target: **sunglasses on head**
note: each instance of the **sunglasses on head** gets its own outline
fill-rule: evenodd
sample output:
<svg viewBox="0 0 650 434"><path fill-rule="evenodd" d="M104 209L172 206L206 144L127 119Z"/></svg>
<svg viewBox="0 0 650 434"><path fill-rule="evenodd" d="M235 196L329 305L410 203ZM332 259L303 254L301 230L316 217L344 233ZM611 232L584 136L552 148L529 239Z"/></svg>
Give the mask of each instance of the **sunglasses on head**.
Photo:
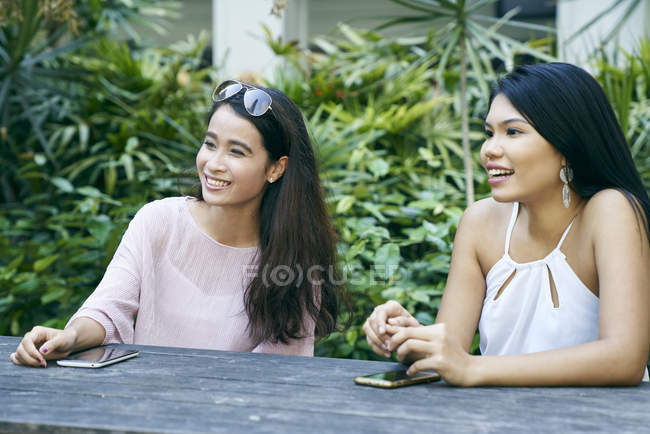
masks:
<svg viewBox="0 0 650 434"><path fill-rule="evenodd" d="M247 112L253 116L263 116L267 111L272 110L271 106L272 102L271 96L267 92L249 85L244 84L234 80L227 80L215 88L212 95L213 102L218 102L223 101L239 93L242 89L246 89L244 96L244 106Z"/></svg>

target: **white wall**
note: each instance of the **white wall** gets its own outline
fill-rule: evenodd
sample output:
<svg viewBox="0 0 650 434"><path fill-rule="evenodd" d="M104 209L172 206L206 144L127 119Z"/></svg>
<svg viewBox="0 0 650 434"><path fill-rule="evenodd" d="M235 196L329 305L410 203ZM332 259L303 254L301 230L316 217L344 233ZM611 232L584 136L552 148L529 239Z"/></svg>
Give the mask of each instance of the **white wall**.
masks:
<svg viewBox="0 0 650 434"><path fill-rule="evenodd" d="M262 24L266 25L275 37L283 33L283 20L270 14L272 4L272 0L212 0L213 28L213 63L217 65L224 65L220 72L223 78L245 78L250 75L265 77L271 77L276 64L272 50L268 48Z"/></svg>
<svg viewBox="0 0 650 434"><path fill-rule="evenodd" d="M573 34L592 19L600 12L613 5L616 0L562 0L558 2L557 13L558 45L558 53L561 59L587 67L586 62L589 53L593 52L599 41L606 37L609 33L621 19L631 0L626 0L625 4L621 4L611 13L605 16L581 36L567 44L566 40ZM629 52L638 48L638 41L643 34L650 35L650 0L642 0L640 5L628 19L615 41L607 47L609 54L613 53L619 46Z"/></svg>

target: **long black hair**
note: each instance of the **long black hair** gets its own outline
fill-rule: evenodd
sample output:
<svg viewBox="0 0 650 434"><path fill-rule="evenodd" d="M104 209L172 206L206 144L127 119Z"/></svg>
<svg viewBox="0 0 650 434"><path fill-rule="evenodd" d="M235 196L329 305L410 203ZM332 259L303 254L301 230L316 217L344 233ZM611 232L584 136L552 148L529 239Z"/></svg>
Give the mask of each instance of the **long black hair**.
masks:
<svg viewBox="0 0 650 434"><path fill-rule="evenodd" d="M272 98L271 109L261 116L252 116L245 110L243 102L244 90L227 99L213 104L207 120L223 105L230 105L238 115L250 121L261 135L270 160L274 162L286 155L289 159L283 175L274 182L266 185L260 207L260 250L257 256L257 270L244 293L244 306L249 319L248 330L250 336L258 344L266 341L287 343L290 339L299 339L315 333L316 337L323 337L335 330L339 309L339 302L343 300L342 281L337 263L336 236L325 203L311 141L300 110L290 98L277 89L254 86L267 92ZM304 330L304 325L310 318L314 324L314 330ZM199 191L198 198L203 199Z"/></svg>
<svg viewBox="0 0 650 434"><path fill-rule="evenodd" d="M646 235L650 234L650 200L635 165L621 128L601 86L590 74L577 66L565 63L547 63L521 66L497 81L491 90L490 105L497 94L504 94L512 104L540 134L565 157L574 174L571 187L580 196L587 199L603 189L612 188L618 190L626 196L643 225Z"/></svg>

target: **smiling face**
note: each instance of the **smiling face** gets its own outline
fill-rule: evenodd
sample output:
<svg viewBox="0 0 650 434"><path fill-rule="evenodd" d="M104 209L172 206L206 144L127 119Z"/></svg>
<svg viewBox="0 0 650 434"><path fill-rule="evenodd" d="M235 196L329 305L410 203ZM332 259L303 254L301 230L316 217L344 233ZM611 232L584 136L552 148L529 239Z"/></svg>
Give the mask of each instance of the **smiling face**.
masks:
<svg viewBox="0 0 650 434"><path fill-rule="evenodd" d="M270 161L268 153L263 144L263 138L252 122L237 114L229 105L225 104L218 108L211 117L204 141L196 157L196 163L198 174L201 180L203 198L208 205L241 207L258 212L267 181L274 180L281 174L277 172L279 163Z"/></svg>
<svg viewBox="0 0 650 434"><path fill-rule="evenodd" d="M493 100L485 123L486 139L481 148L481 162L488 172L493 198L500 202L525 202L541 200L560 200L563 183L559 177L560 168L566 163L564 157L534 129L514 107L505 95L499 93Z"/></svg>

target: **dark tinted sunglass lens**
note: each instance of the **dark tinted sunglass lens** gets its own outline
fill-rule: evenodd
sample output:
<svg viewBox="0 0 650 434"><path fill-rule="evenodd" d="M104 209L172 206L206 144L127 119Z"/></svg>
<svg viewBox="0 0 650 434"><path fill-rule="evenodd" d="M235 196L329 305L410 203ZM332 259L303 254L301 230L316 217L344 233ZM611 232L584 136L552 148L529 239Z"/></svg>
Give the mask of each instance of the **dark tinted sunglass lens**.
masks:
<svg viewBox="0 0 650 434"><path fill-rule="evenodd" d="M238 82L228 81L230 82L225 82L220 85L215 91L213 95L213 99L216 103L216 101L221 101L225 99L229 98L236 94L242 89L242 85Z"/></svg>
<svg viewBox="0 0 650 434"><path fill-rule="evenodd" d="M251 115L256 116L260 116L264 114L269 108L271 104L271 97L265 92L259 89L248 89L244 95L244 105L246 109Z"/></svg>

